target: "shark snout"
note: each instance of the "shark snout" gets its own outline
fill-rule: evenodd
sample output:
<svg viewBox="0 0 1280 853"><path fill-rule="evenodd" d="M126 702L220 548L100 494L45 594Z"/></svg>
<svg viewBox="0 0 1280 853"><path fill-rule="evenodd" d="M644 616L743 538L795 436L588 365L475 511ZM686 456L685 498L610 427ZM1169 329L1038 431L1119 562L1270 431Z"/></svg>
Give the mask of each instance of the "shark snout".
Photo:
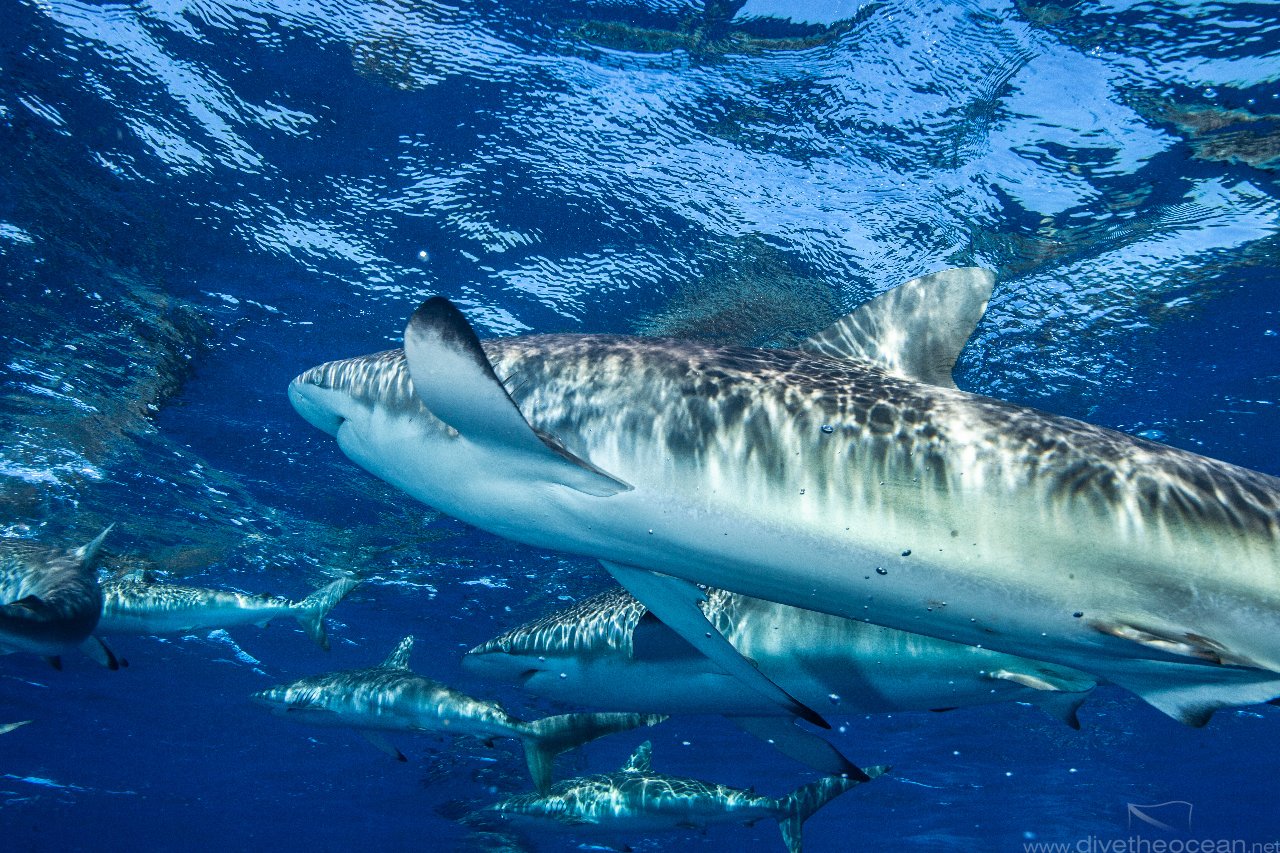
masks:
<svg viewBox="0 0 1280 853"><path fill-rule="evenodd" d="M330 435L336 437L339 428L346 419L345 409L350 404L349 397L336 390L322 387L311 381L309 372L296 377L288 387L289 400L297 412L312 425Z"/></svg>

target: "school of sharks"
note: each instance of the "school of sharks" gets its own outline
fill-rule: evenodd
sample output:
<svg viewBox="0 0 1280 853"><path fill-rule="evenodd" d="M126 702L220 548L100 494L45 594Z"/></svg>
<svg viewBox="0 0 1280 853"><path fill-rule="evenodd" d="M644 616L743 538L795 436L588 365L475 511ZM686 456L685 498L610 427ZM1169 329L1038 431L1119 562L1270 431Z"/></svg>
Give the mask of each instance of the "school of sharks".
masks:
<svg viewBox="0 0 1280 853"><path fill-rule="evenodd" d="M841 716L1016 702L1035 704L1073 728L1095 685L1114 684L1188 726L1204 726L1216 710L1277 702L1280 681L1280 479L1104 428L965 392L952 379L952 366L982 317L998 277L987 269L959 268L928 274L886 291L794 349L757 349L662 338L556 334L480 340L461 309L439 296L410 312L401 349L332 361L304 371L287 388L293 407L358 466L434 509L503 538L598 560L620 587L518 626L464 654L465 669L494 683L583 709L535 720L518 719L499 706L412 672L410 636L369 668L323 673L257 692L251 701L303 724L354 728L395 760L405 761L396 739L419 731L521 742L533 788L465 816L474 825L554 827L578 834L651 831L773 819L789 852L802 850L802 824L823 804L892 770L863 764L822 737L834 707ZM97 562L110 528L84 546L8 548L0 561L0 652L41 655L55 665L77 648L110 669L126 665L107 644L113 634L155 634L295 619L315 644L328 648L324 619L358 583L340 578L299 601L166 583L146 573L100 576ZM654 771L641 730L683 714L718 714L816 773L814 781L779 797ZM553 758L598 737L636 736L634 754L618 772L554 780Z"/></svg>

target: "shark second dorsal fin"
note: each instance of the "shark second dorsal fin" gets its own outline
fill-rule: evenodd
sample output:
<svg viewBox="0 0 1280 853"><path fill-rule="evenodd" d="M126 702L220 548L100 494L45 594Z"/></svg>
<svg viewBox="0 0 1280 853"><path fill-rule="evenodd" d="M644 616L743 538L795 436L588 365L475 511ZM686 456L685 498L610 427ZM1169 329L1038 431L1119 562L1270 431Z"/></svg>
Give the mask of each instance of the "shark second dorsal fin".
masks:
<svg viewBox="0 0 1280 853"><path fill-rule="evenodd" d="M382 668L402 669L409 670L409 658L415 638L411 635L405 637L390 654L381 665Z"/></svg>
<svg viewBox="0 0 1280 853"><path fill-rule="evenodd" d="M994 285L995 276L990 270L974 267L946 270L914 279L882 294L801 344L801 349L834 357L869 360L898 376L943 387L955 387L952 372L956 359L984 313Z"/></svg>
<svg viewBox="0 0 1280 853"><path fill-rule="evenodd" d="M652 747L651 742L646 740L639 745L621 769L622 772L639 774L651 772L651 757Z"/></svg>
<svg viewBox="0 0 1280 853"><path fill-rule="evenodd" d="M533 469L539 477L594 496L609 496L632 488L569 452L556 440L532 428L495 373L473 328L455 305L439 296L426 300L411 317L405 331L404 350L415 393L430 412L472 443L499 448L521 464Z"/></svg>

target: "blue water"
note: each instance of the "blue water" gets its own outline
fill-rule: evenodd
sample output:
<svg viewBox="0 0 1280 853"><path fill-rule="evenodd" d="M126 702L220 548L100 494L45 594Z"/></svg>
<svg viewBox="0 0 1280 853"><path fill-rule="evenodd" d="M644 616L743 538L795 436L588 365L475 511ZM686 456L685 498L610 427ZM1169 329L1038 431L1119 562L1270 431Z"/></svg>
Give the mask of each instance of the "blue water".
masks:
<svg viewBox="0 0 1280 853"><path fill-rule="evenodd" d="M484 335L550 331L674 334L759 345L791 344L873 295L915 276L954 265L987 265L1000 275L991 307L956 370L961 387L1140 434L1280 475L1280 6L1265 3L851 2L510 2L439 4L422 0L160 0L125 3L0 0L0 534L77 545L114 520L107 563L150 566L181 582L300 596L326 578L353 571L365 581L334 613L327 655L289 623L184 636L112 638L131 667L112 673L70 656L61 672L22 654L0 658L0 721L34 720L0 738L0 848L16 850L442 849L782 849L773 822L655 836L498 838L473 834L456 817L528 785L518 747L402 737L400 765L346 731L296 726L246 702L251 691L309 674L379 662L405 633L418 636L415 669L531 716L558 710L460 673L459 654L506 628L609 585L593 562L505 543L411 502L357 468L292 412L283 390L295 373L322 361L393 347L416 303L436 292L458 301ZM1280 839L1280 707L1220 712L1205 730L1187 729L1112 687L1084 705L1079 733L1025 705L842 719L833 740L860 764L893 764L894 774L840 798L808 823L808 850L1021 850L1029 840L1099 847L1139 836L1266 843ZM651 731L655 769L782 794L813 775L718 719L680 718ZM562 761L560 775L616 769L642 737L620 734ZM1127 804L1193 803L1191 835L1132 825Z"/></svg>

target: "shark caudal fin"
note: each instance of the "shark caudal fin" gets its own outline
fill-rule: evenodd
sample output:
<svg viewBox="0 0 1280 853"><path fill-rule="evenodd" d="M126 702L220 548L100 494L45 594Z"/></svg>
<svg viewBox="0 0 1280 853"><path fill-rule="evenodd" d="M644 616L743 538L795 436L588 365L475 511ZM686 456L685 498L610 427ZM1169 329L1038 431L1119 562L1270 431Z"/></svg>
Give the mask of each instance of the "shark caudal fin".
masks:
<svg viewBox="0 0 1280 853"><path fill-rule="evenodd" d="M294 605L296 612L295 617L303 629L312 640L324 650L329 650L329 641L322 622L328 614L360 581L349 578L343 578L324 587Z"/></svg>
<svg viewBox="0 0 1280 853"><path fill-rule="evenodd" d="M781 833L789 853L802 853L802 830L804 822L817 811L838 796L862 783L854 778L828 776L799 788L778 801L780 814L778 820ZM873 779L887 772L890 768L883 766L865 767L866 776Z"/></svg>
<svg viewBox="0 0 1280 853"><path fill-rule="evenodd" d="M526 723L520 736L525 749L527 763L538 793L545 793L551 785L553 759L561 753L607 735L640 727L656 725L668 718L664 715L621 713L579 713L549 717Z"/></svg>

